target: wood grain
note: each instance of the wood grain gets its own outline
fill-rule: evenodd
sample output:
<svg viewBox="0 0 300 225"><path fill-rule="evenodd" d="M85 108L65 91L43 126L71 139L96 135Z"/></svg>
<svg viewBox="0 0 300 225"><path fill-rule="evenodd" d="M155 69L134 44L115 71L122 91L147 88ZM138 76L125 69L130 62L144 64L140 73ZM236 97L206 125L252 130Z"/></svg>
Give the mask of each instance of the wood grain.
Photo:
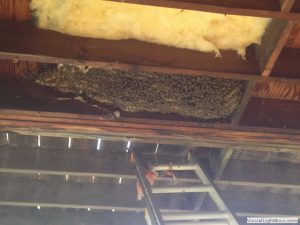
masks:
<svg viewBox="0 0 300 225"><path fill-rule="evenodd" d="M30 0L0 0L0 19L3 20L25 21L28 21L31 17L29 8L29 4Z"/></svg>
<svg viewBox="0 0 300 225"><path fill-rule="evenodd" d="M124 138L131 138L134 140L140 140L157 143L156 142L190 144L200 146L240 149L265 150L272 150L286 149L299 151L300 137L299 132L286 129L275 130L244 127L235 127L222 125L218 127L198 123L189 127L189 123L181 122L181 126L172 121L153 121L145 119L140 119L136 120L132 119L128 121L124 118L120 120L108 120L96 116L82 115L74 115L68 118L70 114L54 113L50 113L10 110L0 110L0 120L1 130L22 131L51 131L57 133L67 133L93 135L100 136L98 135Z"/></svg>
<svg viewBox="0 0 300 225"><path fill-rule="evenodd" d="M292 30L286 45L286 47L295 48L300 48L300 22L296 22Z"/></svg>
<svg viewBox="0 0 300 225"><path fill-rule="evenodd" d="M16 78L25 77L33 72L37 70L38 66L39 65L35 62L21 61L16 58L15 60L9 60L11 59L4 60L6 59L0 59L0 80L8 79L12 79Z"/></svg>
<svg viewBox="0 0 300 225"><path fill-rule="evenodd" d="M263 98L268 99L276 99L285 100L296 101L300 101L300 85L290 83L280 82L275 82L264 80L262 81L257 82L255 89L253 93L253 97Z"/></svg>

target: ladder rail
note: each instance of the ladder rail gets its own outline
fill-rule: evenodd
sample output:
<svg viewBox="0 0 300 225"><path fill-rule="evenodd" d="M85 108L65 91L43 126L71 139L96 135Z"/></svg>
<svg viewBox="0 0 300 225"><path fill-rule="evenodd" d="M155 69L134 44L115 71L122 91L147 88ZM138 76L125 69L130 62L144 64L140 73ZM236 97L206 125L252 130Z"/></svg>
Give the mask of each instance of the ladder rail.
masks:
<svg viewBox="0 0 300 225"><path fill-rule="evenodd" d="M136 150L132 150L132 153L134 157L138 181L140 185L144 196L148 211L151 222L151 225L165 225L164 223L160 212L153 201L153 197L152 193L151 188L144 173L143 168L135 151Z"/></svg>
<svg viewBox="0 0 300 225"><path fill-rule="evenodd" d="M227 220L228 221L230 225L239 225L236 220L236 219L232 213L228 208L218 192L216 188L213 183L209 180L207 175L206 174L201 168L198 164L196 168L195 167L195 172L197 176L205 185L209 185L212 187L208 193L215 203L219 209L220 210L225 211L228 213L229 217Z"/></svg>

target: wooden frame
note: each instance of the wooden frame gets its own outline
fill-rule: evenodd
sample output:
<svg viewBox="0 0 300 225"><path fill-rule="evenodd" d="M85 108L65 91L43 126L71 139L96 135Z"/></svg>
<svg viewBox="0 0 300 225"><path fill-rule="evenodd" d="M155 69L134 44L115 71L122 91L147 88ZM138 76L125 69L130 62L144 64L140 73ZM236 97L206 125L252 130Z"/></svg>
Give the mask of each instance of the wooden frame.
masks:
<svg viewBox="0 0 300 225"><path fill-rule="evenodd" d="M128 139L153 143L179 143L199 146L241 149L260 150L264 150L295 151L299 151L300 139L300 134L297 130L279 129L265 129L226 125L211 125L189 122L179 122L139 119L130 119L122 118L118 120L110 120L97 116L71 114L38 112L11 110L0 110L0 129L3 131L31 132L33 134L61 133L93 137L106 136L115 137L119 139Z"/></svg>

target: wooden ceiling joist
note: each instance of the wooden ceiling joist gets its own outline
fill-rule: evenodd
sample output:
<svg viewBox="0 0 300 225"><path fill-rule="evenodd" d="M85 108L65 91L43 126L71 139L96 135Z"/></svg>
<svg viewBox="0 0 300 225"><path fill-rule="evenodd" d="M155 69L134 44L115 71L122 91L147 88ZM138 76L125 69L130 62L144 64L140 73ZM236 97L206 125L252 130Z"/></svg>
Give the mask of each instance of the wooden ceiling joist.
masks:
<svg viewBox="0 0 300 225"><path fill-rule="evenodd" d="M285 19L299 20L300 16L299 12L293 12L281 11L282 8L286 9L290 7L290 3L283 3L279 0L266 0L262 1L258 0L242 0L244 1L236 0L231 1L225 0L212 1L210 0L182 0L178 1L174 0L125 0L127 1L113 0L117 2L122 2L138 4L145 5L167 7L172 8L192 10L209 12L226 14L243 15L247 16L264 17L272 18Z"/></svg>
<svg viewBox="0 0 300 225"><path fill-rule="evenodd" d="M128 161L128 155L125 153L106 154L94 152L88 152L80 150L74 150L51 148L33 148L2 146L0 153L0 161L5 161L5 165L0 167L0 174L25 174L33 176L38 180L38 176L60 176L64 178L67 173L71 177L84 177L86 181L92 182L92 176L96 179L106 178L117 179L121 177L126 180L137 180L135 172ZM243 187L254 188L258 190L262 188L287 189L292 191L292 193L300 193L300 179L297 172L300 168L300 164L280 163L264 162L231 159L223 173L223 178L215 177L214 182L217 186L223 189L227 186L240 187L243 191ZM198 183L199 179L178 177L175 179L179 182ZM172 181L172 178L162 177L157 179L163 181ZM34 164L32 163L38 156L39 160ZM111 165L115 165L112 169Z"/></svg>
<svg viewBox="0 0 300 225"><path fill-rule="evenodd" d="M0 58L7 59L22 60L51 63L60 63L83 64L119 69L138 70L152 71L166 73L185 74L200 75L243 80L256 80L261 79L259 76L259 69L255 58L244 60L238 57L236 53L232 51L222 51L222 58L215 58L214 54L211 54L163 46L131 40L115 41L101 40L68 36L51 31L38 29L28 24L15 22L0 21ZM282 79L286 74L281 74ZM291 52L294 58L295 52ZM299 80L293 80L293 82L299 82Z"/></svg>
<svg viewBox="0 0 300 225"><path fill-rule="evenodd" d="M1 180L4 181L0 188L0 205L6 206L35 207L38 205L42 208L64 208L100 210L110 210L114 209L118 211L143 211L143 203L136 200L136 181L130 181L125 182L120 186L116 180L107 181L105 186L102 182L96 183L85 183L67 182L63 179L59 179L35 180L31 178L18 177L8 178L1 176ZM282 214L299 215L300 213L298 205L300 200L297 195L289 194L282 194L263 192L259 193L254 191L238 191L222 190L221 194L226 203L235 212L249 213ZM159 206L163 209L169 208L169 201L159 201ZM187 201L180 197L181 204L188 204ZM123 195L124 191L126 191L127 195ZM109 197L106 193L111 193ZM260 203L258 207L257 202Z"/></svg>
<svg viewBox="0 0 300 225"><path fill-rule="evenodd" d="M222 125L223 126L212 125L211 127L207 124L188 122L158 121L145 119L129 119L109 120L96 116L56 113L49 113L13 110L0 110L0 123L2 131L10 130L13 131L32 131L36 132L43 131L52 130L52 133L75 133L93 135L96 137L100 135L121 137L136 140L153 141L154 143L161 142L188 144L201 146L240 149L265 150L288 150L299 151L300 137L299 132L286 129L264 129L244 127L237 127Z"/></svg>

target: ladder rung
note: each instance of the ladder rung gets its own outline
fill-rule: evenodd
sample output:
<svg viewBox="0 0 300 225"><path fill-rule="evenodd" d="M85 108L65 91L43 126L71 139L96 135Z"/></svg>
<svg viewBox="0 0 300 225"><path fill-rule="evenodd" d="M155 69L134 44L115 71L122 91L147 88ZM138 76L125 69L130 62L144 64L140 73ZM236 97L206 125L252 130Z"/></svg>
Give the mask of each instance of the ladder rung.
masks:
<svg viewBox="0 0 300 225"><path fill-rule="evenodd" d="M223 219L227 219L229 218L229 214L226 212L177 212L175 213L163 213L162 216L163 220L166 221L175 221L194 220L206 220Z"/></svg>
<svg viewBox="0 0 300 225"><path fill-rule="evenodd" d="M180 165L176 164L178 165L158 165L153 167L152 169L155 171L172 170L194 170L196 169L198 165L196 164L184 164Z"/></svg>
<svg viewBox="0 0 300 225"><path fill-rule="evenodd" d="M195 186L188 186L190 187L185 186L167 187L153 187L152 189L152 193L181 193L188 192L186 193L195 192L209 192L212 188L212 186L206 185L199 185Z"/></svg>
<svg viewBox="0 0 300 225"><path fill-rule="evenodd" d="M165 225L228 225L228 223L227 222L213 221L204 221L206 222L202 221L182 221L178 222L165 222Z"/></svg>

